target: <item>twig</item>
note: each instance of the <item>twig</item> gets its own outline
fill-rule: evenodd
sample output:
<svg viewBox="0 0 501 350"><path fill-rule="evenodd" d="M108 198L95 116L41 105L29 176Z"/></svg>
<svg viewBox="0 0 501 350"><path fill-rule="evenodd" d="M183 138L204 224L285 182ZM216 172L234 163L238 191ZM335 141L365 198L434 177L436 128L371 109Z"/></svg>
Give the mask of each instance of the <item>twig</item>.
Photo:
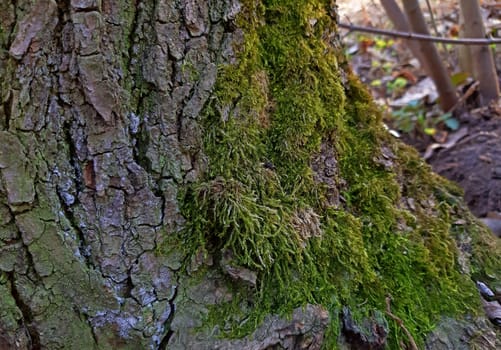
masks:
<svg viewBox="0 0 501 350"><path fill-rule="evenodd" d="M426 3L430 17L431 22L433 29L434 27L435 34L438 38L439 34L438 27L437 27L432 8L429 0L426 0Z"/></svg>
<svg viewBox="0 0 501 350"><path fill-rule="evenodd" d="M479 85L479 84L478 80L471 85L463 95L463 96L460 97L458 101L451 109L447 111L447 113L451 113L461 104L473 94L477 89Z"/></svg>
<svg viewBox="0 0 501 350"><path fill-rule="evenodd" d="M409 32L405 32L386 30L370 27L366 27L349 24L339 22L338 26L342 28L348 29L351 31L365 32L370 33L404 38L410 40L415 40L428 41L452 44L461 45L482 45L501 44L501 38L497 39L489 38L483 39L475 38L471 38L453 39L426 35Z"/></svg>
<svg viewBox="0 0 501 350"><path fill-rule="evenodd" d="M402 320L391 312L391 307L390 305L391 301L391 297L387 295L386 300L386 314L395 321L397 322L397 323L402 329L409 339L410 347L411 350L419 350L416 343L411 334L404 325Z"/></svg>
<svg viewBox="0 0 501 350"><path fill-rule="evenodd" d="M430 0L426 0L426 4L428 9L429 14L431 23L434 30L435 34L437 37L441 37L435 20L433 10L430 3ZM442 49L446 57L446 60L450 67L451 61L449 53L447 47L445 43L441 43L442 45Z"/></svg>

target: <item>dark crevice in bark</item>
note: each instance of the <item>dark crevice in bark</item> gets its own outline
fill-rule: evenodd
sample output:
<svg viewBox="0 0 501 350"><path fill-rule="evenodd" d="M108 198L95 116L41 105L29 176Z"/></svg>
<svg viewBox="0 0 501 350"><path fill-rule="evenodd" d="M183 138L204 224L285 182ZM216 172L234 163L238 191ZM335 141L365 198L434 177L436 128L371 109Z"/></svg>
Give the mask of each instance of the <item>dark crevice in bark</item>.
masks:
<svg viewBox="0 0 501 350"><path fill-rule="evenodd" d="M69 148L69 161L71 166L74 171L74 177L71 179L74 180L76 193L75 196L76 201L79 193L85 189L85 185L83 179L83 173L78 157L77 150L72 138L70 128L68 122L67 126L64 126L65 130L65 141Z"/></svg>
<svg viewBox="0 0 501 350"><path fill-rule="evenodd" d="M30 343L30 350L37 350L41 349L40 336L36 327L33 323L33 316L29 307L24 301L21 297L15 285L15 279L14 272L7 272L6 274L10 283L11 290L11 294L16 303L16 305L21 312L22 316L22 325L28 332L29 339Z"/></svg>
<svg viewBox="0 0 501 350"><path fill-rule="evenodd" d="M149 136L148 130L144 126L144 121L140 122L138 131L134 138L133 157L137 164L141 166L144 170L150 174L153 172L152 167L151 161L147 156L148 146L150 141Z"/></svg>
<svg viewBox="0 0 501 350"><path fill-rule="evenodd" d="M134 285L132 281L131 274L131 269L129 269L127 278L125 281L125 286L123 292L123 298L131 298L135 300L135 299L132 295L132 290L134 289Z"/></svg>
<svg viewBox="0 0 501 350"><path fill-rule="evenodd" d="M166 350L171 337L172 337L173 333L173 331L169 329L165 336L162 339L162 340L159 345L158 349L161 350Z"/></svg>
<svg viewBox="0 0 501 350"><path fill-rule="evenodd" d="M159 183L159 181L153 181L151 184L151 190L155 197L156 197L162 200L161 206L162 214L165 205L164 200L164 195L162 191L161 192L161 187ZM147 224L144 226L155 227L159 227L155 224ZM144 252L140 254L141 256Z"/></svg>
<svg viewBox="0 0 501 350"><path fill-rule="evenodd" d="M67 205L59 190L58 191L58 195L61 206L63 208L64 214L71 226L75 233L78 240L78 249L80 254L84 259L86 266L91 269L95 269L94 263L92 262L90 253L87 242L85 238L85 235L78 225L79 220L76 219L72 210L70 206Z"/></svg>
<svg viewBox="0 0 501 350"><path fill-rule="evenodd" d="M138 30L139 24L139 16L141 12L143 6L140 6L142 1L137 1L135 7L135 11L134 16L128 36L128 40L129 46L128 51L127 64L126 62L127 71L130 76L131 70L131 63L134 56L136 56L134 52L136 34ZM135 81L133 78L133 84Z"/></svg>
<svg viewBox="0 0 501 350"><path fill-rule="evenodd" d="M84 316L86 316L86 320L89 326L91 333L92 336L95 344L98 345L98 339L91 321L87 315Z"/></svg>
<svg viewBox="0 0 501 350"><path fill-rule="evenodd" d="M92 6L90 7L84 8L72 7L72 11L75 13L81 13L97 11L100 9L96 6ZM108 23L114 25L119 25L117 24L109 21L105 21ZM97 1L96 2L97 4Z"/></svg>
<svg viewBox="0 0 501 350"><path fill-rule="evenodd" d="M189 97L185 97L180 107L177 111L176 116L176 136L177 140L181 146L183 143L182 136L182 121L185 117L183 114L183 108L186 104L186 100L187 102L191 96L192 96L194 88L192 87L190 92ZM190 154L190 162L191 164L194 162ZM186 171L183 175L183 179L186 175ZM182 146L181 149L184 154L184 150Z"/></svg>
<svg viewBox="0 0 501 350"><path fill-rule="evenodd" d="M161 199L161 218L159 228L162 227L165 219L166 200L164 195L161 192L159 185L157 181L157 188L159 189L159 193L158 197L162 198ZM157 243L155 238L155 248L157 248Z"/></svg>
<svg viewBox="0 0 501 350"><path fill-rule="evenodd" d="M134 116L138 119L136 128L129 127L129 132L131 136L133 156L134 161L144 169L147 173L152 174L152 167L151 162L146 155L149 143L149 136L148 131L145 127L145 122L144 117L146 113L147 98L154 89L149 83L142 82L142 84L147 86L133 87L138 95ZM131 44L131 47L129 51L129 59L128 66L129 74L132 74L132 62L133 48L134 44ZM135 81L138 79L132 79ZM128 40L133 40L132 38Z"/></svg>
<svg viewBox="0 0 501 350"><path fill-rule="evenodd" d="M9 97L3 104L4 113L5 117L5 130L9 130L10 126L11 113L12 109L13 100L12 91L9 95Z"/></svg>
<svg viewBox="0 0 501 350"><path fill-rule="evenodd" d="M179 285L179 279L177 276L176 280L176 284L172 298L169 300L169 304L171 312L170 312L169 316L165 322L164 327L167 331L162 339L159 344L158 349L160 350L164 350L168 349L169 342L174 332L171 330L170 325L173 319L174 319L175 311L175 305L174 300L175 300L177 296L178 290L177 286Z"/></svg>
<svg viewBox="0 0 501 350"><path fill-rule="evenodd" d="M8 47L9 49L11 45L14 40L14 31L18 22L17 7L18 9L18 0L12 0L11 2L13 7L14 19L14 24L11 26L9 35L8 40Z"/></svg>
<svg viewBox="0 0 501 350"><path fill-rule="evenodd" d="M135 110L137 112L134 114L137 119L137 126L133 128L129 127L129 132L131 137L131 141L134 161L149 173L151 169L151 165L146 155L148 144L148 139L147 137L148 133L144 126L145 121L140 119L144 118L144 110L142 116L140 112L144 105L145 101L145 94L139 88L138 92L139 96Z"/></svg>
<svg viewBox="0 0 501 350"><path fill-rule="evenodd" d="M221 20L220 23L223 26L225 35L226 34L230 34L235 32L238 28L237 24L234 21L230 20L229 21Z"/></svg>
<svg viewBox="0 0 501 350"><path fill-rule="evenodd" d="M43 109L44 116L49 116L50 114L50 106L51 102L50 98L48 98L45 104L45 106L40 106L40 109ZM42 130L47 129L47 127L49 123L49 121L47 117L42 117L41 119L42 121L41 125L37 127L37 129ZM53 91L50 92L53 93ZM34 130L37 131L39 130Z"/></svg>
<svg viewBox="0 0 501 350"><path fill-rule="evenodd" d="M113 155L114 152L119 152L125 148L125 146L123 145L118 145L114 147L111 147L108 149L100 151L96 151L90 154L94 157L99 156Z"/></svg>
<svg viewBox="0 0 501 350"><path fill-rule="evenodd" d="M58 188L57 193L61 207L62 207L64 214L70 224L76 235L78 240L78 247L80 254L84 259L87 266L92 269L95 269L94 263L92 262L88 247L88 243L82 230L79 225L79 221L75 216L71 207L78 201L78 193L74 195L64 192L64 190ZM69 162L74 171L74 176L73 178L77 192L78 191L84 188L82 171L79 165L77 154L74 143L71 136L71 126L69 122L65 122L63 126L64 140L69 149ZM73 203L68 203L68 200L64 196L65 194L73 196Z"/></svg>
<svg viewBox="0 0 501 350"><path fill-rule="evenodd" d="M66 21L65 16L67 14L69 14L71 6L71 1L69 0L56 0L56 1L58 8L58 22L57 27L54 33L58 36L59 40L61 39L61 35L63 27ZM61 42L60 45L58 45L62 48Z"/></svg>
<svg viewBox="0 0 501 350"><path fill-rule="evenodd" d="M78 199L78 193L84 190L85 186L83 182L83 176L82 169L79 163L76 148L70 131L78 129L77 124L65 119L70 117L72 113L68 113L64 118L64 122L62 126L63 140L69 149L69 162L74 172L72 179L74 182L75 189L74 200ZM57 47L61 55L61 60L59 66L64 61L63 57L69 54L65 52L63 41L66 39L62 37L67 20L71 20L70 12L71 4L71 0L57 0L58 10L58 23L55 32L57 40ZM68 102L62 95L63 88L62 84L63 81L67 80L66 72L62 73L59 73L58 79L56 80L57 90L55 94L59 106L67 112L71 110L71 106ZM68 212L70 209L63 198L61 198L61 191L63 190L58 189L58 195L62 206L67 214L66 216L80 237L80 231L75 223L73 215L68 216Z"/></svg>
<svg viewBox="0 0 501 350"><path fill-rule="evenodd" d="M158 4L158 0L154 2L153 6L147 6L140 1L136 1L134 18L130 30L128 39L130 43L127 60L127 68L129 77L132 77L133 84L132 89L138 98L135 107L135 116L139 119L136 130L129 130L131 135L133 147L133 155L135 162L151 175L153 173L151 162L146 155L149 145L149 141L148 131L145 127L146 122L144 119L147 112L147 104L148 96L157 89L150 83L145 81L141 74L142 60L144 56L144 48L136 40L138 33L142 33L146 37L148 36L153 37L150 32L152 32L152 23L146 28L146 23L140 20L140 16L146 11L150 11L142 17L149 18L153 23L155 10ZM135 85L137 81L141 81L139 86Z"/></svg>
<svg viewBox="0 0 501 350"><path fill-rule="evenodd" d="M35 268L34 260L33 256L26 245L23 244L26 254L28 270L26 274L27 276L31 281L32 282L37 285L41 285L42 283L42 279L40 275L38 273ZM30 271L32 274L33 278L30 278Z"/></svg>
<svg viewBox="0 0 501 350"><path fill-rule="evenodd" d="M100 54L92 53L80 53L77 55L81 58L87 58L98 57L99 55ZM114 118L118 117L115 114Z"/></svg>
<svg viewBox="0 0 501 350"><path fill-rule="evenodd" d="M35 198L33 201L33 202L28 203L24 203L20 206L15 207L15 211L11 211L16 215L23 214L29 212L36 206L37 198L35 193ZM18 129L17 131L19 131Z"/></svg>

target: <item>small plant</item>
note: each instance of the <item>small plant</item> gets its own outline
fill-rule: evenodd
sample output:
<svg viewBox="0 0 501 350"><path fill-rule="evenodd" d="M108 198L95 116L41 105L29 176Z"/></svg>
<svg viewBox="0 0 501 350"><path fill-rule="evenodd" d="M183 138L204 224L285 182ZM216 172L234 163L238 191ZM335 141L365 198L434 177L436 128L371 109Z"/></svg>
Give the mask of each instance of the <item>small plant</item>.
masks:
<svg viewBox="0 0 501 350"><path fill-rule="evenodd" d="M393 39L377 38L375 40L375 45L377 49L382 50L387 48L391 48L395 43L395 42Z"/></svg>
<svg viewBox="0 0 501 350"><path fill-rule="evenodd" d="M400 109L392 112L391 114L395 127L399 130L406 133L419 132L429 135L434 135L436 132L439 125L442 124L451 130L457 130L459 127L459 123L457 119L453 117L451 113L445 113L438 115L432 112L427 113L421 100L414 100Z"/></svg>
<svg viewBox="0 0 501 350"><path fill-rule="evenodd" d="M393 95L397 95L401 93L407 85L408 81L404 78L402 77L398 77L393 80L387 83L386 87L388 92Z"/></svg>

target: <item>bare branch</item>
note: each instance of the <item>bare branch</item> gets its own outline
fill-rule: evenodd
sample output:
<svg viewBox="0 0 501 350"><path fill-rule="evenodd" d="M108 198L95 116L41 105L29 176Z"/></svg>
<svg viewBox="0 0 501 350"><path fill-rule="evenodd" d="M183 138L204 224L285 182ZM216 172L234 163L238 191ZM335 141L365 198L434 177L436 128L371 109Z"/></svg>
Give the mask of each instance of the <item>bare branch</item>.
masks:
<svg viewBox="0 0 501 350"><path fill-rule="evenodd" d="M496 45L501 44L501 39L496 38L496 39L491 38L481 39L472 38L464 39L455 39L439 37L408 32L395 31L387 30L371 27L367 27L354 25L340 22L337 26L353 31L370 33L403 38L410 40L430 41L450 44L461 45L490 45L494 44Z"/></svg>

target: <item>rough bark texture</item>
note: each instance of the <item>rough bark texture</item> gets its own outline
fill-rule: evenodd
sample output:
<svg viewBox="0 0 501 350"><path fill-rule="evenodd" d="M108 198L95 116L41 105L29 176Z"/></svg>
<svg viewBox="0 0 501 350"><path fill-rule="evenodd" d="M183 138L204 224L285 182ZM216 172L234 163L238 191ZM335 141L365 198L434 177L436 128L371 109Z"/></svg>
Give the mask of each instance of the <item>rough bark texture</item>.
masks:
<svg viewBox="0 0 501 350"><path fill-rule="evenodd" d="M479 82L479 89L481 97L481 104L485 106L492 102L498 100L500 93L496 69L491 48L488 46L473 46L469 48L470 61L472 62L473 70L467 73L473 73L473 75ZM465 1L460 1L462 16L464 24L462 29L466 38L486 38L486 32L481 11L479 0Z"/></svg>
<svg viewBox="0 0 501 350"><path fill-rule="evenodd" d="M412 31L408 20L406 16L402 11L396 0L380 0L381 4L396 30L404 32L410 32ZM428 63L427 56L423 55L418 42L411 40L406 40L405 42L406 46L410 49L412 53L418 60L424 71L429 75L431 71L430 67L428 67Z"/></svg>
<svg viewBox="0 0 501 350"><path fill-rule="evenodd" d="M303 102L331 101L317 113L331 113L327 107L340 107L335 120L315 120L311 133L296 141L294 132L281 132L278 115L290 105L281 93L292 84L319 84L318 72L325 72L322 57L334 62L332 26L333 9L327 1L288 3L227 0L108 0L16 0L0 2L0 298L0 349L294 349L319 349L326 339L340 347L384 347L388 331L397 340L400 327L378 316L358 320L340 305L363 305L365 282L378 284L387 277L383 261L371 261L371 249L386 250L406 265L404 246L393 249L380 232L398 231L406 242L425 246L438 233L449 248L430 248L432 258L442 253L452 260L432 266L443 276L445 288L466 280L464 295L473 296L470 273L497 281L499 260L486 258L500 246L488 241L461 204L448 211L435 196L413 200L409 194L415 180L420 191L440 193L448 201L457 197L441 179L428 186L422 181L431 174L412 152L383 135L374 108L360 105L369 99L349 76L349 71L334 63L327 65L338 85L332 90L319 86L320 97ZM241 116L252 96L244 93L218 95L220 70L238 66L258 27L272 26L282 18L295 19L297 9L309 16L298 36L307 41L316 36L325 46L311 48L313 73L296 78L297 69L279 69L300 57L289 56L264 38L273 34L264 32L260 52L271 52L262 69L254 72L248 90L260 90L260 107L244 116L256 120L261 129L270 131L274 151L246 170L250 179L256 174L270 179L264 195L277 194L275 205L256 197L247 202L258 238L267 233L266 222L277 222L263 248L246 240L238 251L239 227L246 227L247 221L217 226L211 223L223 210L216 202L227 193L244 196L246 188L237 163L224 163L212 156L207 140L215 126L206 120L213 100L220 128ZM250 302L275 293L279 299L262 306L269 316L252 318L256 322L241 339L226 339L225 319L213 320L214 307L236 300L244 315L236 323L246 325L245 313L261 306ZM496 348L496 335L489 324L452 320L436 331L425 343L431 349L482 336ZM384 223L390 206L448 222L436 229L431 218L422 225L413 220ZM320 242L322 234L327 243L335 239L338 250L326 247L331 254L317 257L309 253L310 241ZM475 238L459 233L455 241L447 235L458 216L467 216L462 225L476 232ZM281 306L282 289L268 288L270 278L282 275L293 296ZM308 110L291 109L290 123L297 132L309 121ZM361 142L356 135L335 144L343 124L370 140ZM295 262L302 255L312 270L278 270ZM357 154L349 149L360 143L363 148L359 164L343 154ZM280 172L295 161L300 165L293 177ZM280 141L289 142L301 159L283 151ZM384 295L369 293L372 313ZM213 238L232 226L227 244ZM319 193L318 205L301 198L309 192ZM294 278L304 281L304 295L296 292ZM225 152L242 161L230 144L225 144ZM235 140L248 139L245 129L239 129ZM357 202L377 207L377 215L366 212L367 208ZM431 333L425 326L412 329L415 334ZM363 269L372 277L351 278ZM297 194L296 183L309 185ZM201 202L191 211L181 207ZM396 282L394 294L400 295L400 285ZM193 254L193 240L201 246ZM198 241L192 232L204 234ZM478 310L478 304L462 310ZM409 232L416 232L416 237L406 238ZM279 177L282 188L274 189ZM398 312L409 307L404 301ZM303 146L312 152L303 155ZM412 163L420 170L409 170ZM242 301L249 300L248 310Z"/></svg>
<svg viewBox="0 0 501 350"><path fill-rule="evenodd" d="M225 24L236 14L230 4L213 1L210 14L207 2L183 1L118 1L82 0L62 1L2 1L2 98L3 102L0 167L2 171L2 270L7 281L2 286L2 306L10 304L10 312L2 315L2 328L9 344L55 349L61 347L77 349L126 347L134 349L156 346L167 340L177 283L169 263L156 258L155 249L164 232L173 231L182 223L176 200L178 185L197 178L201 164L197 117L215 81L217 61L231 54L232 33L226 33ZM201 75L199 84L194 81L193 74Z"/></svg>
<svg viewBox="0 0 501 350"><path fill-rule="evenodd" d="M429 63L430 73L440 95L440 105L444 111L449 111L454 107L458 100L455 90L446 68L438 53L438 51L433 42L425 42L423 41L419 43L422 56L426 57ZM427 26L418 1L412 0L404 0L402 4L413 31L417 33L429 35L428 27Z"/></svg>

